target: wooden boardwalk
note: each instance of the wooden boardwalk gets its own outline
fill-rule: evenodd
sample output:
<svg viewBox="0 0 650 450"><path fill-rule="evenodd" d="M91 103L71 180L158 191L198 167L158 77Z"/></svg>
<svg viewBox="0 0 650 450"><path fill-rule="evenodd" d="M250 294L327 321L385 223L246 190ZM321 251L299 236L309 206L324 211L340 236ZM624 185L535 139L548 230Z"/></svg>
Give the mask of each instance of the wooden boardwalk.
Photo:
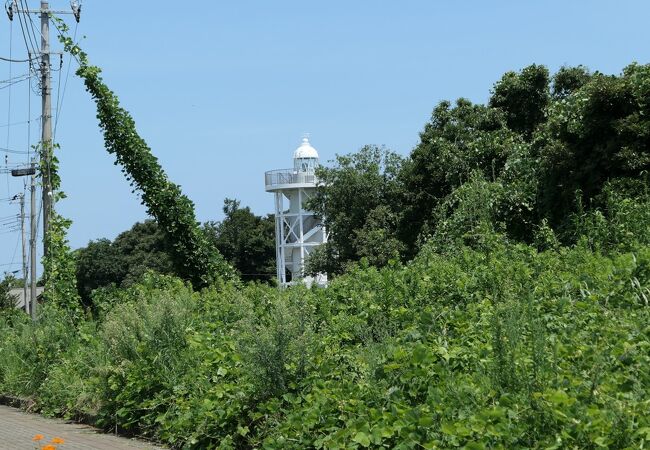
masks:
<svg viewBox="0 0 650 450"><path fill-rule="evenodd" d="M58 445L58 450L88 450L92 449L103 450L133 450L137 449L144 450L163 450L163 448L146 442L102 433L89 426L71 423L61 420L45 418L41 416L27 413L15 408L0 406L0 449L15 450L32 450L37 448L32 440L35 435L41 434L45 436L41 443L45 444L55 437L61 437L66 443Z"/></svg>

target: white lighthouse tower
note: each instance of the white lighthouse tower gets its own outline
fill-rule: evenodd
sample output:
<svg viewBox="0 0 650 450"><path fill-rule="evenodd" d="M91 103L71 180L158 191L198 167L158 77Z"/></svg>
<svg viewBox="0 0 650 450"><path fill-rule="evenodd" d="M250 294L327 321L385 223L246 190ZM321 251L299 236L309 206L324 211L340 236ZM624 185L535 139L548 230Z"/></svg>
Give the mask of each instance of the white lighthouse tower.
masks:
<svg viewBox="0 0 650 450"><path fill-rule="evenodd" d="M265 191L274 193L275 201L275 219L276 241L277 275L278 281L282 287L302 281L309 285L315 282L320 285L324 285L328 282L326 274L320 274L315 277L306 277L304 273L305 261L312 250L327 241L326 231L322 223L314 214L306 209L306 203L314 194L317 182L315 171L319 163L319 158L316 149L311 146L308 138L304 137L301 144L295 151L293 156L294 168L274 170L265 173Z"/></svg>

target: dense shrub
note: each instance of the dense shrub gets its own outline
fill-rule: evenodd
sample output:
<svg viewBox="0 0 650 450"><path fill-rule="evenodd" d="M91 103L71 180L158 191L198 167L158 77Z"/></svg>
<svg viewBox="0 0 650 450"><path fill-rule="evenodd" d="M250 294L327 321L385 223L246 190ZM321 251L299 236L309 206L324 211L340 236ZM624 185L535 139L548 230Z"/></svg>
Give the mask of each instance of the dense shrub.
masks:
<svg viewBox="0 0 650 450"><path fill-rule="evenodd" d="M414 448L632 448L647 442L650 374L650 247L630 244L630 251L605 255L593 250L594 239L586 238L574 249L560 247L540 252L530 246L509 243L502 235L485 233L478 248L457 243L454 251L442 255L434 243L425 245L416 260L406 265L393 262L381 270L361 263L323 289L298 287L281 291L260 284L199 292L170 277L151 276L121 293L101 320L72 330L57 312L48 312L37 326L22 321L2 322L0 386L2 392L32 396L44 413L74 417L94 414L106 428L126 429L151 436L178 448L331 448L354 447Z"/></svg>

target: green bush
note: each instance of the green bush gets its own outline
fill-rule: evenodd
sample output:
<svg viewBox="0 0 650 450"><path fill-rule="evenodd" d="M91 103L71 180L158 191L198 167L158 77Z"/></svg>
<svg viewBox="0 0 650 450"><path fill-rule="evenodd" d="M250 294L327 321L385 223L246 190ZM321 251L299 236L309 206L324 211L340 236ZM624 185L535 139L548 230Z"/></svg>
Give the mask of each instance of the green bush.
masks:
<svg viewBox="0 0 650 450"><path fill-rule="evenodd" d="M59 363L66 350L74 342L76 331L73 318L68 313L57 308L45 306L41 312L37 323L22 321L12 327L12 331L2 342L0 350L0 364L3 368L1 390L6 393L27 397L35 395L53 367Z"/></svg>
<svg viewBox="0 0 650 450"><path fill-rule="evenodd" d="M510 243L503 235L487 233L469 246L457 242L453 251L438 253L436 243L425 244L418 257L405 266L395 261L380 269L357 263L325 289L298 287L281 290L257 284L196 291L175 278L150 275L128 289L115 291L99 321L87 323L67 333L58 313L49 313L37 324L4 320L0 328L3 363L0 375L2 392L32 396L44 413L74 417L94 414L108 428L128 429L154 437L176 448L597 448L638 448L648 441L650 366L650 247L630 243L633 252L598 253L586 242L571 249L557 245L541 252L530 246ZM54 352L54 358L37 357Z"/></svg>

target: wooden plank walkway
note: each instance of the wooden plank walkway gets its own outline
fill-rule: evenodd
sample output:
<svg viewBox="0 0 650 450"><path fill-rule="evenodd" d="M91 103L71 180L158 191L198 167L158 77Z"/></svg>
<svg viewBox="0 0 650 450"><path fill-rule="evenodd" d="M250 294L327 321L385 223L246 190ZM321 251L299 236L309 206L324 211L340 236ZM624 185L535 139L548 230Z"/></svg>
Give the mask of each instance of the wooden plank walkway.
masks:
<svg viewBox="0 0 650 450"><path fill-rule="evenodd" d="M48 443L52 438L57 437L64 439L65 443L58 446L58 450L89 450L93 449L102 450L163 450L163 448L146 442L102 433L89 426L67 422L63 420L50 419L37 415L26 413L18 409L0 405L0 449L15 450L34 450L35 446L32 438L39 433L45 436L42 443Z"/></svg>

